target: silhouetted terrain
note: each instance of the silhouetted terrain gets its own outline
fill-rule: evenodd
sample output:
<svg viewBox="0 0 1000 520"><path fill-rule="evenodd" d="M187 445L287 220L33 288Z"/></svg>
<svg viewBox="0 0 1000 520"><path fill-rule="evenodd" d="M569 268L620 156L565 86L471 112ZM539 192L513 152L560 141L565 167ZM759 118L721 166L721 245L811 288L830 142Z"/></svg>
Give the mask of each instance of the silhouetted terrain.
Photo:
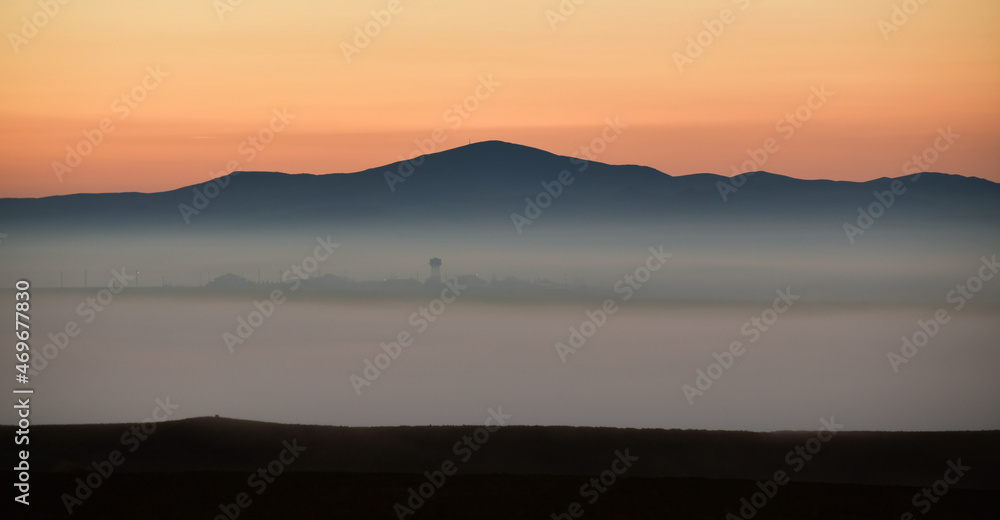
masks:
<svg viewBox="0 0 1000 520"><path fill-rule="evenodd" d="M912 497L944 477L951 460L968 468L931 507L929 518L986 518L1000 510L993 499L1000 490L1000 432L837 432L806 460L788 453L807 445L817 432L778 432L774 433L509 426L497 430L470 452L461 443L476 432L475 426L349 428L274 424L215 418L202 418L159 423L143 442L123 438L133 424L42 426L32 427L32 518L68 518L60 496L73 490L115 449L123 453L124 460L74 511L72 518L213 518L242 491L253 499L239 518L394 518L393 504L407 501L408 489L426 482L425 472L436 472L450 459L458 468L411 518L550 518L576 501L584 507L588 518L724 518L727 512L740 515L741 498L749 498L780 469L792 477L760 509L756 518L896 518L908 511L917 513ZM580 486L607 471L622 452L636 459L592 505ZM304 449L262 488L247 477L272 463L290 444ZM4 426L4 435L11 435L12 426ZM26 509L18 506L19 519Z"/></svg>
<svg viewBox="0 0 1000 520"><path fill-rule="evenodd" d="M0 213L5 214L8 231L96 226L135 230L140 229L185 230L192 224L248 229L269 226L336 224L405 225L423 222L470 224L496 223L509 225L509 214L526 210L525 198L534 199L543 191L541 183L558 183L560 172L569 171L573 181L563 186L552 207L558 207L557 218L576 223L590 221L615 222L639 220L648 223L710 218L759 218L854 217L853 208L873 203L873 191L890 190L891 178L861 182L801 180L759 171L746 177L746 183L735 187L727 177L711 174L672 176L647 167L610 165L560 156L532 148L491 140L424 156L415 164L397 163L350 174L296 175L268 172L244 172L202 184L159 193L84 194L33 199L0 199ZM896 197L898 215L996 222L1000 209L995 203L1000 194L1000 185L986 180L926 172L915 180L913 176L900 177L907 191ZM196 210L186 221L179 208L182 203ZM719 183L729 183L733 191L725 188L726 201L720 194ZM196 191L205 195L198 205Z"/></svg>

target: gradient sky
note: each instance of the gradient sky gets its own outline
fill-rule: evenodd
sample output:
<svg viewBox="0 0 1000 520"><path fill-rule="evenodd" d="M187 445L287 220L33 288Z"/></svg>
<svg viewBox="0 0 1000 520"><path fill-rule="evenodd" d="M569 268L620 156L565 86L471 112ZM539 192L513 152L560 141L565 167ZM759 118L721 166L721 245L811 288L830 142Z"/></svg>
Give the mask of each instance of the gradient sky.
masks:
<svg viewBox="0 0 1000 520"><path fill-rule="evenodd" d="M752 150L774 137L779 148L756 168L796 177L859 180L901 175L909 158L934 145L938 130L950 128L962 137L939 154L929 170L1000 180L1000 4L994 0L929 0L891 33L884 30L900 1L711 0L695 2L651 0L588 0L554 26L547 13L572 0L477 2L453 0L400 0L401 11L349 63L341 48L390 1L244 0L230 12L217 11L227 0L70 1L53 16L43 15L36 0L7 0L0 7L0 23L8 43L0 52L0 196L40 196L81 192L160 191L203 182L226 172L227 163L237 161L238 169L320 173L357 171L407 157L439 127L448 138L434 150L451 148L473 140L502 139L569 155L599 135L606 119L617 117L630 127L598 157L603 162L648 164L672 175L708 172L732 175ZM106 117L116 126L84 160L59 180L52 167ZM268 124L275 108L296 114L288 127L251 159L237 150L241 142ZM681 71L674 59L725 9L732 10L731 22ZM813 87L834 92L788 139L775 122L809 101ZM500 83L457 128L446 111L475 92L483 76ZM149 67L168 73L126 116L115 100L141 85ZM35 35L22 17L44 22Z"/></svg>

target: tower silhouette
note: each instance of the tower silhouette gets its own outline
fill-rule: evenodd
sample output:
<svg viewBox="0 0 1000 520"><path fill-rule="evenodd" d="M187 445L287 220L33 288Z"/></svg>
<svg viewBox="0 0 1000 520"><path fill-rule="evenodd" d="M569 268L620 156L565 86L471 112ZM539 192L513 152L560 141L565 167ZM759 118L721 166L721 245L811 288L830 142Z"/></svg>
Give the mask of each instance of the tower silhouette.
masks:
<svg viewBox="0 0 1000 520"><path fill-rule="evenodd" d="M432 258L429 263L431 270L431 275L427 282L436 283L441 283L441 277L440 268L442 264L442 260L439 258Z"/></svg>

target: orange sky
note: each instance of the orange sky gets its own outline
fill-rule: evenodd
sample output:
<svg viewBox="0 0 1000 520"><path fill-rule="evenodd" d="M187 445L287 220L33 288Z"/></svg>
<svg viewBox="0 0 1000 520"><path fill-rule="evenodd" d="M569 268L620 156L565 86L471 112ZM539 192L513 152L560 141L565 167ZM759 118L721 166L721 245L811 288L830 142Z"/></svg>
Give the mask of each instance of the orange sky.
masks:
<svg viewBox="0 0 1000 520"><path fill-rule="evenodd" d="M901 175L911 157L933 147L940 128L962 136L934 154L928 169L1000 180L1000 1L991 0L929 0L910 15L900 11L892 25L894 5L912 10L916 0L842 0L834 3L793 0L712 0L693 2L650 0L574 0L471 2L464 0L171 0L68 2L49 16L36 0L7 0L0 7L0 22L8 43L0 52L0 196L39 196L80 192L160 191L206 181L236 162L238 169L320 173L357 171L407 157L438 128L445 137L435 151L479 140L502 139L569 155L599 136L607 118L617 118L629 128L598 157L604 162L647 164L672 175L706 172L730 174L749 158L746 153L773 138L778 148L755 168L796 177L859 180ZM269 143L249 152L247 137L258 134L281 108L295 115ZM368 24L374 36L347 59L343 46ZM87 153L75 167L68 166L67 146ZM383 28L370 12L395 9ZM464 101L474 109L462 117L451 107ZM777 124L795 110L806 119ZM833 94L823 102L812 94L822 87ZM700 32L704 49L687 49Z"/></svg>

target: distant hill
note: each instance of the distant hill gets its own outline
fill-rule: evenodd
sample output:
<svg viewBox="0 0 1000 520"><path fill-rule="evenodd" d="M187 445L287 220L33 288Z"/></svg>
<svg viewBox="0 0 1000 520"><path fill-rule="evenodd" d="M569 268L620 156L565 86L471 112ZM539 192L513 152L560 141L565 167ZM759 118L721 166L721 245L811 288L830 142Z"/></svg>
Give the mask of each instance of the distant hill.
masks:
<svg viewBox="0 0 1000 520"><path fill-rule="evenodd" d="M736 181L714 174L672 176L648 167L627 165L617 166L560 156L533 148L491 140L424 156L407 163L396 163L355 173L318 175L265 172L243 172L197 185L159 193L82 194L31 199L0 199L5 231L35 227L43 229L97 228L185 230L192 224L229 229L328 223L406 226L429 221L443 223L509 222L511 212L525 213L526 198L547 204L542 183L548 183L556 195L551 218L564 222L642 222L652 225L679 220L713 218L728 219L833 217L842 220L856 215L856 208L876 203L874 192L889 190L894 179L884 178L866 182L801 180L759 171ZM980 222L1000 221L1000 185L983 179L936 173L898 178L906 193L894 196L894 215L936 219L970 219ZM561 171L568 182L558 183Z"/></svg>

